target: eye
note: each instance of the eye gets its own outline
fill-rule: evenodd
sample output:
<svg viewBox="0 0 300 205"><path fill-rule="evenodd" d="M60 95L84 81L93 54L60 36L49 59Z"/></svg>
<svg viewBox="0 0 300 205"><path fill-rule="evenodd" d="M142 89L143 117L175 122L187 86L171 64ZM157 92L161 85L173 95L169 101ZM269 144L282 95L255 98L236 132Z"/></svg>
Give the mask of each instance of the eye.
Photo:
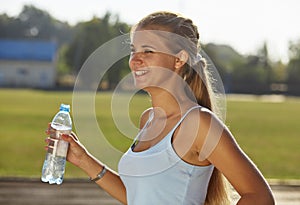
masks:
<svg viewBox="0 0 300 205"><path fill-rule="evenodd" d="M135 53L136 50L133 48L131 48L130 51L131 53Z"/></svg>
<svg viewBox="0 0 300 205"><path fill-rule="evenodd" d="M146 49L148 50L144 50L144 53L147 53L145 54L150 53L154 53L154 51L150 50Z"/></svg>
<svg viewBox="0 0 300 205"><path fill-rule="evenodd" d="M130 45L130 53L135 53L136 51L135 47L131 44Z"/></svg>

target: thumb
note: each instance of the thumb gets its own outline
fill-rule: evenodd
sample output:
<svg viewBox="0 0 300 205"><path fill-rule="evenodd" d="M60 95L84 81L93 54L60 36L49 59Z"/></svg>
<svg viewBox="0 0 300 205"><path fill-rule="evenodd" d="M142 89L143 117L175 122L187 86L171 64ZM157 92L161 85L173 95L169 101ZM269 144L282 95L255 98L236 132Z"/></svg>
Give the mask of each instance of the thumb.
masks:
<svg viewBox="0 0 300 205"><path fill-rule="evenodd" d="M71 135L72 134L62 134L61 137L61 139L70 143L74 140L73 139Z"/></svg>
<svg viewBox="0 0 300 205"><path fill-rule="evenodd" d="M74 132L71 132L71 134L63 134L60 136L63 138L61 139L70 143L72 143L76 141L78 142L78 138Z"/></svg>

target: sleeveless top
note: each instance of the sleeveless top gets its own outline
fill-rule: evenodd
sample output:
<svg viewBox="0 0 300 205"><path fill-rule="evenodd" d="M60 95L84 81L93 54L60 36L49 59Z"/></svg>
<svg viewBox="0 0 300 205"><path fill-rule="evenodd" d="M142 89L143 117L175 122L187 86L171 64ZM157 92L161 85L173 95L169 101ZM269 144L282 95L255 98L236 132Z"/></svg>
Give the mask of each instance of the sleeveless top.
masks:
<svg viewBox="0 0 300 205"><path fill-rule="evenodd" d="M196 106L189 109L182 117L174 127L160 142L146 150L134 153L132 145L119 161L118 169L120 177L126 188L127 198L128 205L200 205L204 204L208 185L214 167L213 165L203 166L195 166L183 161L176 153L172 145L172 137L174 132L190 111L201 106ZM150 114L149 118L142 130L146 127L153 116Z"/></svg>

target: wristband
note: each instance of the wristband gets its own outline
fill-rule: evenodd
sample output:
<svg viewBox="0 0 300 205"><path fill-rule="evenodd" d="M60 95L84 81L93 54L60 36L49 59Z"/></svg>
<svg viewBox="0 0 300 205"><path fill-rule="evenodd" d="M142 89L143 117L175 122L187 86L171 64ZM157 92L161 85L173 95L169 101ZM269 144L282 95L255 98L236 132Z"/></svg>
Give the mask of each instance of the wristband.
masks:
<svg viewBox="0 0 300 205"><path fill-rule="evenodd" d="M102 169L99 173L94 179L90 178L91 181L95 182L101 179L105 174L107 170L105 166L104 165Z"/></svg>

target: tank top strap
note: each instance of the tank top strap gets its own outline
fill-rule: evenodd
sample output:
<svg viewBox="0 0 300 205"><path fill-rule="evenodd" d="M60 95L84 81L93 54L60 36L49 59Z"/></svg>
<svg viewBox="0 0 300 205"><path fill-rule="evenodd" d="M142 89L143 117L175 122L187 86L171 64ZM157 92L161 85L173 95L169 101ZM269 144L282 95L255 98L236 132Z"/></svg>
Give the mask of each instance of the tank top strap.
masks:
<svg viewBox="0 0 300 205"><path fill-rule="evenodd" d="M193 110L197 108L201 108L203 106L197 105L196 105L187 110L187 111L176 124L172 129L167 135L167 136L163 138L159 144L163 144L165 142L169 142L172 137L174 132L176 129L182 122L189 113ZM140 135L141 132L146 128L153 118L154 116L153 110L150 110L149 117L145 124L139 133L138 133L133 142L131 145L131 146L132 151L138 142Z"/></svg>
<svg viewBox="0 0 300 205"><path fill-rule="evenodd" d="M181 117L181 118L173 128L170 133L171 133L171 137L172 136L174 132L177 128L182 122L189 113L193 110L197 108L201 108L203 106L197 105L192 107Z"/></svg>
<svg viewBox="0 0 300 205"><path fill-rule="evenodd" d="M135 137L131 145L132 150L133 150L139 139L140 135L141 132L147 127L154 117L154 115L153 108L151 108L149 112L149 116L146 122L142 128L141 128L139 132Z"/></svg>

